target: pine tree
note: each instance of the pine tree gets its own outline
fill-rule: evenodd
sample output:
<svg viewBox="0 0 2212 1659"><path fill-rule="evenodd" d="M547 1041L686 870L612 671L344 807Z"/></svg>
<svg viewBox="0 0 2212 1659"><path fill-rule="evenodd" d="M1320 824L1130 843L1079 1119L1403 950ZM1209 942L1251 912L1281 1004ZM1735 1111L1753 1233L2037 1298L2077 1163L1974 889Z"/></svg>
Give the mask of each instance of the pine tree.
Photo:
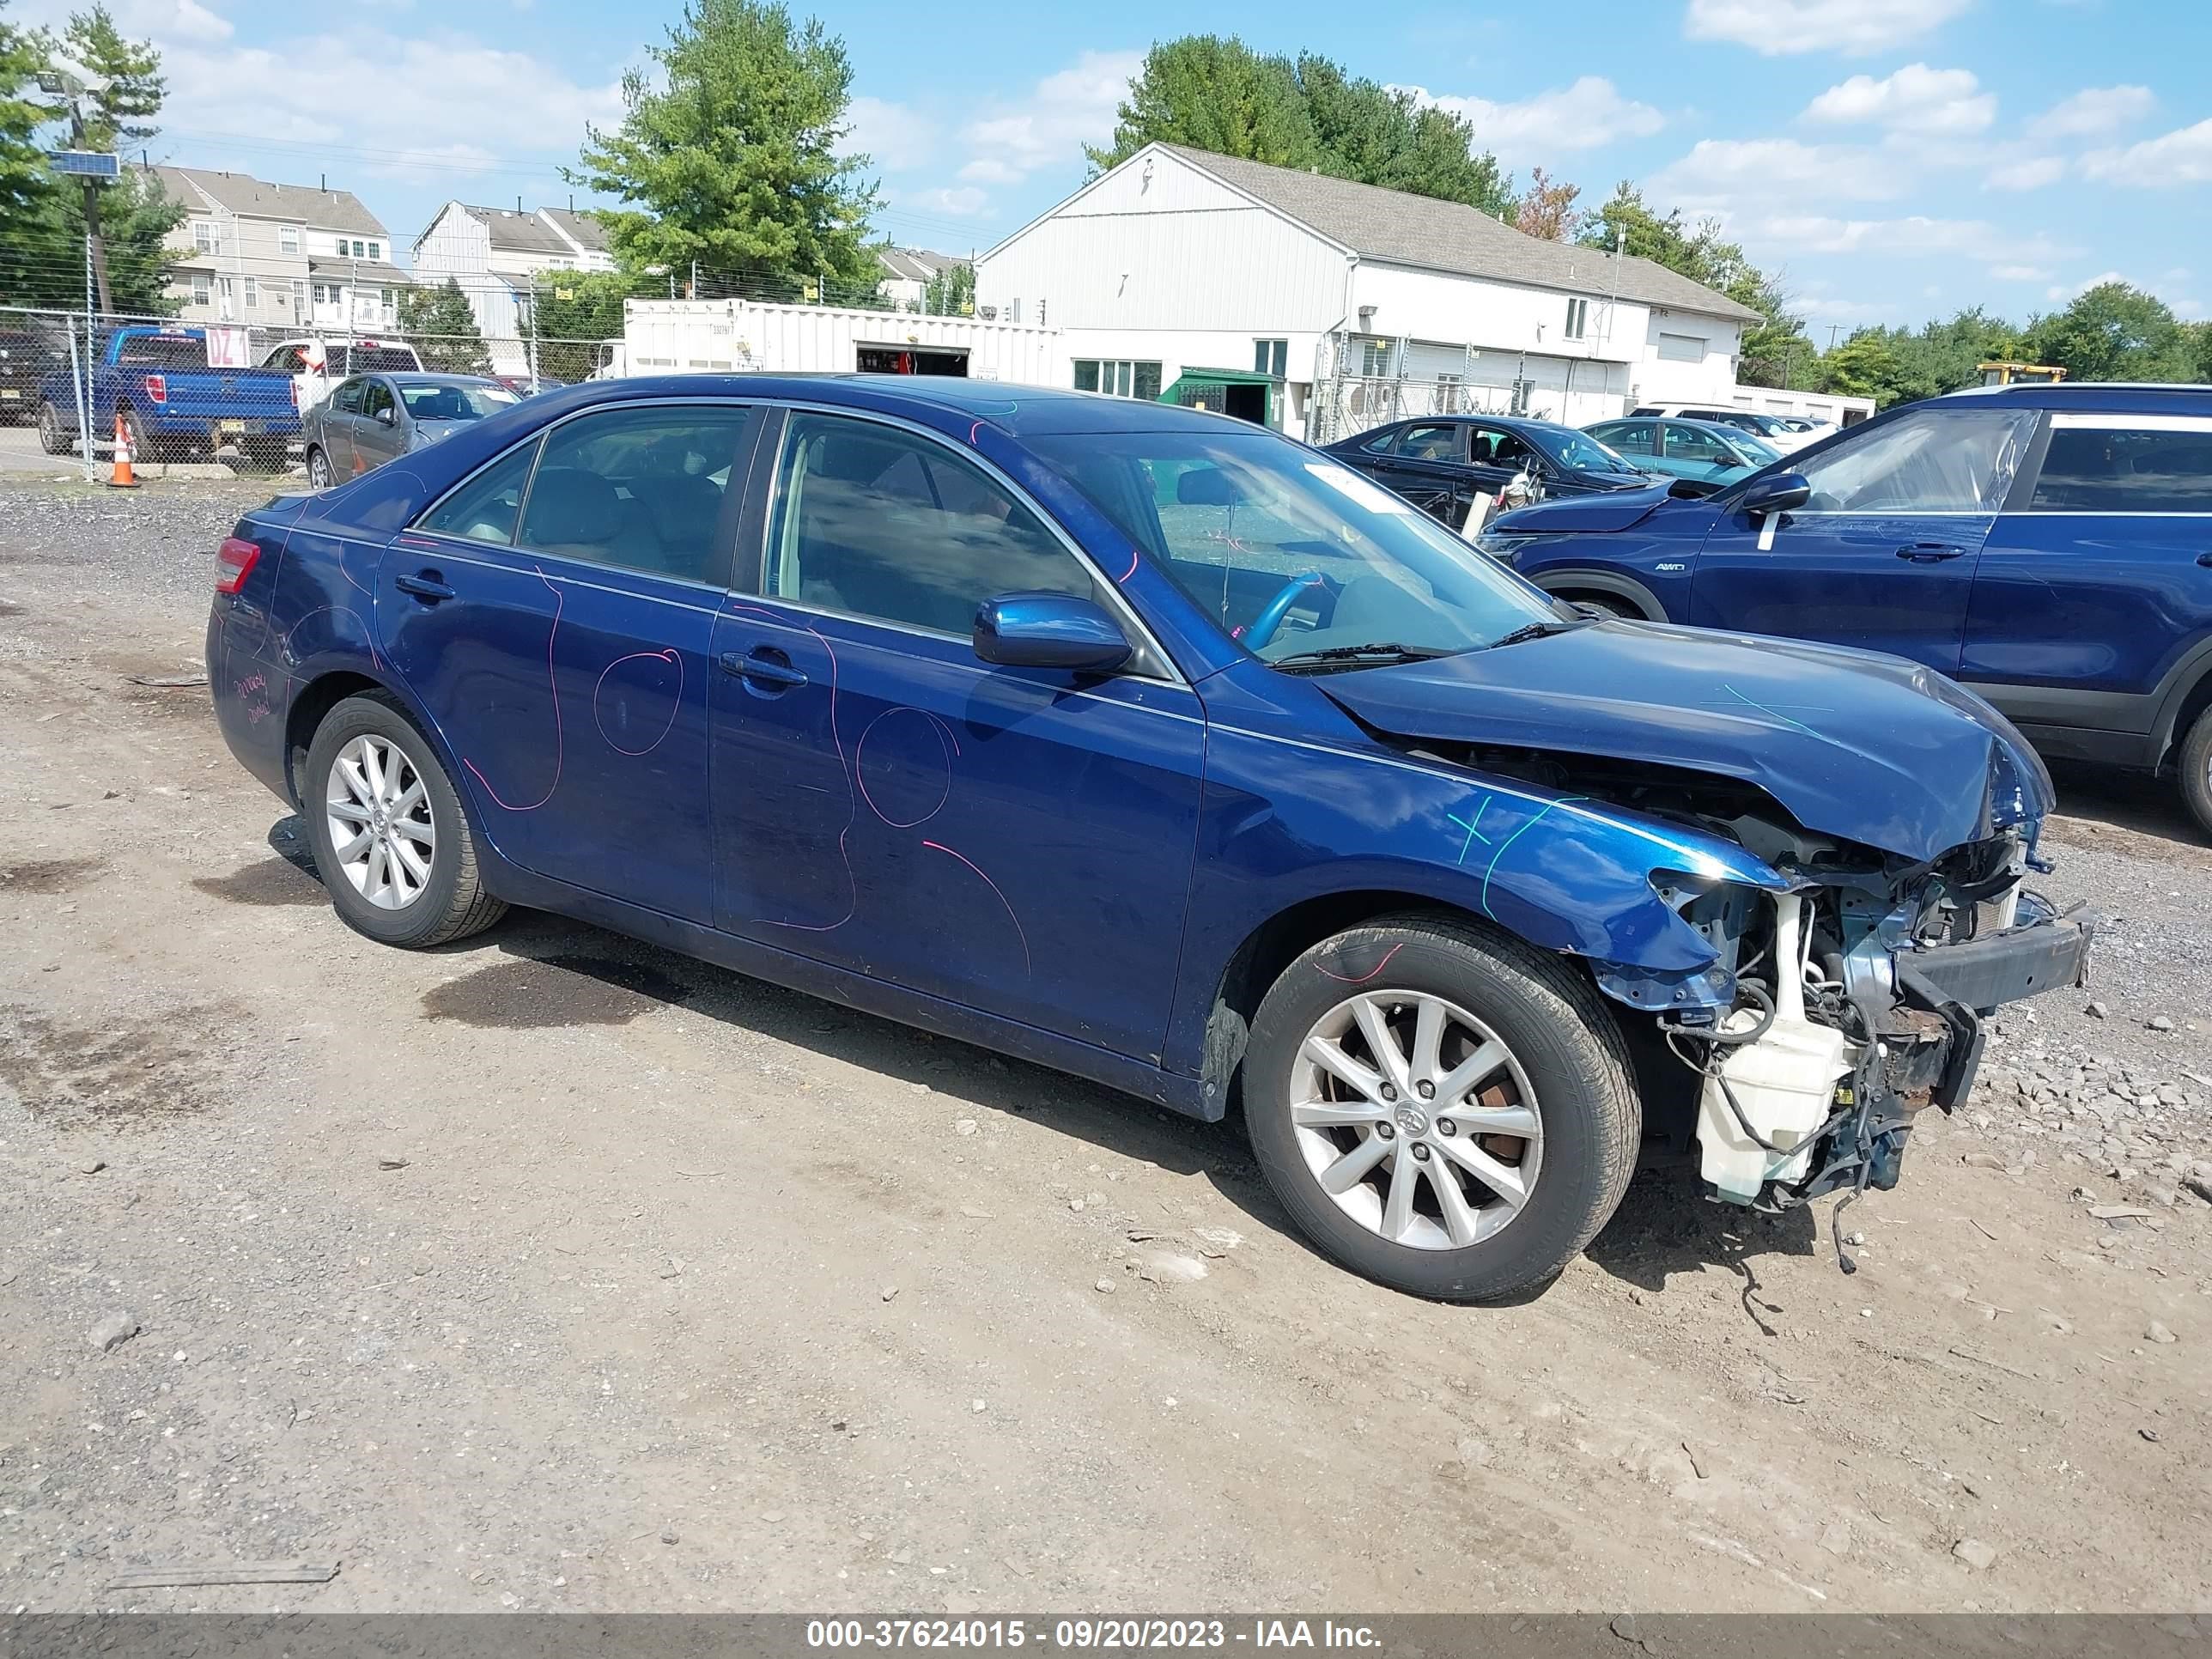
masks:
<svg viewBox="0 0 2212 1659"><path fill-rule="evenodd" d="M426 368L449 373L485 374L490 372L490 362L473 311L457 279L450 276L443 284L402 289L396 308L401 329L416 349Z"/></svg>

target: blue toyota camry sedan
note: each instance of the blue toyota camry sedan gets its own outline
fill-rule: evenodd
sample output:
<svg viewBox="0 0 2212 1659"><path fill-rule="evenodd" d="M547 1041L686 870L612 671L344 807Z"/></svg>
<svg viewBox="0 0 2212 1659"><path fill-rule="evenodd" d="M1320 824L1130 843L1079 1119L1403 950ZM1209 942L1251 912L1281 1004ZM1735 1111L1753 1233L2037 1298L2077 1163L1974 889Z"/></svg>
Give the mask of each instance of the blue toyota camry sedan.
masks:
<svg viewBox="0 0 2212 1659"><path fill-rule="evenodd" d="M1241 1109L1259 1162L1291 1217L1330 1256L1390 1286L1443 1299L1498 1297L1554 1275L1607 1219L1641 1154L1690 1155L1716 1197L1771 1208L1893 1183L1915 1110L1966 1097L1989 1010L2079 977L2090 927L2026 890L2051 787L2033 752L1986 704L1921 666L1830 647L1602 619L1550 598L1332 457L1232 419L1130 400L950 380L740 376L599 382L538 396L341 487L252 511L220 547L207 654L220 726L238 759L301 814L337 913L369 940L422 948L490 926L509 903L564 913L756 975L1081 1075L1207 1120Z"/></svg>

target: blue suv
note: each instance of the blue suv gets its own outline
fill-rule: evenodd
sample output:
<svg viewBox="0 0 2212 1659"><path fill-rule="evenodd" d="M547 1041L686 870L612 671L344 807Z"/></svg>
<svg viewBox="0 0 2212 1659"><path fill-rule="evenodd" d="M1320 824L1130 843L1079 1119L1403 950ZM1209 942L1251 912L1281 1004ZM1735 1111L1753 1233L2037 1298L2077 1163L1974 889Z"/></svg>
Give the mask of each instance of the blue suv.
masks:
<svg viewBox="0 0 2212 1659"><path fill-rule="evenodd" d="M1540 503L1496 520L1480 544L1554 594L1629 617L1827 641L1908 658L1960 680L2010 717L2045 754L2175 775L2199 824L2212 832L2212 388L2058 383L1967 392L1898 409L1783 459L1709 498L1687 501L1666 489Z"/></svg>

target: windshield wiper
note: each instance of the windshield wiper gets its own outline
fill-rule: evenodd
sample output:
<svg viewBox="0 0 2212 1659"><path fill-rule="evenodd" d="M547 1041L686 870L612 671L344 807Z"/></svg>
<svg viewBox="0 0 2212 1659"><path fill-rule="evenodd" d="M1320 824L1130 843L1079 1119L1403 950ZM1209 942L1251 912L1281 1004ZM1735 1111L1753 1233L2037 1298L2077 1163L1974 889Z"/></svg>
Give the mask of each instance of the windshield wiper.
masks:
<svg viewBox="0 0 2212 1659"><path fill-rule="evenodd" d="M1555 618L1531 623L1508 633L1483 648L1496 648L1577 629L1593 625L1595 618L1584 617L1574 620Z"/></svg>
<svg viewBox="0 0 2212 1659"><path fill-rule="evenodd" d="M1426 660L1453 653L1443 649L1414 647L1395 642L1370 642L1292 653L1270 661L1268 665L1276 669L1351 668L1378 665L1392 663Z"/></svg>

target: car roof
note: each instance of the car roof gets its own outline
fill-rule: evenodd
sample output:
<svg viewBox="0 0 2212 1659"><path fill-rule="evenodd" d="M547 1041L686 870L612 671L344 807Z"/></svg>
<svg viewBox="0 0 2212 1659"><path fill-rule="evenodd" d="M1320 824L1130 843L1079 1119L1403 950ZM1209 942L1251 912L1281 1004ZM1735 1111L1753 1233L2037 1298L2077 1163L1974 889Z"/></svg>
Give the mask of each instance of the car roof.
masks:
<svg viewBox="0 0 2212 1659"><path fill-rule="evenodd" d="M540 393L530 401L531 408L556 412L643 398L718 397L807 402L902 416L941 430L964 434L979 422L1017 436L1179 430L1218 434L1224 430L1264 431L1233 416L1170 404L1054 388L945 377L887 374L752 374L664 375L592 381Z"/></svg>
<svg viewBox="0 0 2212 1659"><path fill-rule="evenodd" d="M507 390L500 381L490 377L433 371L401 370L363 371L361 378L380 378L401 386L485 386Z"/></svg>
<svg viewBox="0 0 2212 1659"><path fill-rule="evenodd" d="M2212 414L2212 386L2200 384L2063 381L2052 383L1965 388L1929 402L1974 399L2005 405L2044 409L2084 409L2106 412Z"/></svg>

